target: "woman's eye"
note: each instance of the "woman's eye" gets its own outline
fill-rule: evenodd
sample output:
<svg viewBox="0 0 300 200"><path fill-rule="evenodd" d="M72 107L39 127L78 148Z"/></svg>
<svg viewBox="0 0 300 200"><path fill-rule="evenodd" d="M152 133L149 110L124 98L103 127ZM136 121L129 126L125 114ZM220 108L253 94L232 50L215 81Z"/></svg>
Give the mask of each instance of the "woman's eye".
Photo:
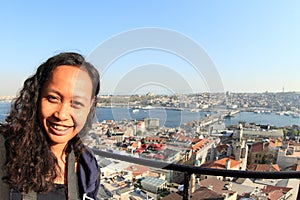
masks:
<svg viewBox="0 0 300 200"><path fill-rule="evenodd" d="M49 95L48 97L47 95L47 100L50 102L54 103L58 103L59 102L59 98L55 97L56 96Z"/></svg>
<svg viewBox="0 0 300 200"><path fill-rule="evenodd" d="M74 101L73 100L72 105L74 108L79 108L84 107L84 104L78 101Z"/></svg>

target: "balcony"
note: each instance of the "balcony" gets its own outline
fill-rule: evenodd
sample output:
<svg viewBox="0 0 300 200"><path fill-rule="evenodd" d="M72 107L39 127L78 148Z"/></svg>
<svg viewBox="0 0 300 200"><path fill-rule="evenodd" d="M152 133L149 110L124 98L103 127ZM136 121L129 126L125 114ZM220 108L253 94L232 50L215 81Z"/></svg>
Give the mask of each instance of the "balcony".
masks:
<svg viewBox="0 0 300 200"><path fill-rule="evenodd" d="M218 176L226 177L245 178L268 179L300 179L300 171L293 171L271 172L256 172L252 171L232 170L225 170L206 168L189 165L176 164L157 161L139 158L127 156L122 155L100 150L98 149L93 149L94 153L102 157L110 158L118 160L150 167L168 170L176 171L184 173L184 184L183 195L182 200L189 200L191 195L190 192L191 184L190 186L191 174L203 175ZM299 192L297 199L300 198ZM295 185L295 187L299 187L299 185Z"/></svg>

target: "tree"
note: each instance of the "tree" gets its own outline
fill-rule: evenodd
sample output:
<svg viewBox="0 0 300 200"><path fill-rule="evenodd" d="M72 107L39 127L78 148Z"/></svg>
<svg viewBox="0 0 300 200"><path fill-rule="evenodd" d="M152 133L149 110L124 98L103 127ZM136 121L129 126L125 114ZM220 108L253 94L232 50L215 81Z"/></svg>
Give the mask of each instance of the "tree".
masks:
<svg viewBox="0 0 300 200"><path fill-rule="evenodd" d="M136 133L137 136L142 136L142 134L143 134L141 130L138 130Z"/></svg>
<svg viewBox="0 0 300 200"><path fill-rule="evenodd" d="M293 129L290 134L292 135L290 136L294 136L294 137L298 135L298 130L297 129Z"/></svg>
<svg viewBox="0 0 300 200"><path fill-rule="evenodd" d="M285 129L283 129L283 134L285 138L287 135L287 130Z"/></svg>

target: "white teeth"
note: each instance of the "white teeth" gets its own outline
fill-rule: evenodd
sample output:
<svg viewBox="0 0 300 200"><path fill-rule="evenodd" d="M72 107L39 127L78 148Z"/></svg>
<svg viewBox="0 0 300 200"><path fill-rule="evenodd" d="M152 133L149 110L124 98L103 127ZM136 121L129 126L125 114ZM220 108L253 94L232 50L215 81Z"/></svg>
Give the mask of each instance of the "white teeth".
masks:
<svg viewBox="0 0 300 200"><path fill-rule="evenodd" d="M56 125L52 125L53 128L59 131L65 131L69 128L67 127Z"/></svg>

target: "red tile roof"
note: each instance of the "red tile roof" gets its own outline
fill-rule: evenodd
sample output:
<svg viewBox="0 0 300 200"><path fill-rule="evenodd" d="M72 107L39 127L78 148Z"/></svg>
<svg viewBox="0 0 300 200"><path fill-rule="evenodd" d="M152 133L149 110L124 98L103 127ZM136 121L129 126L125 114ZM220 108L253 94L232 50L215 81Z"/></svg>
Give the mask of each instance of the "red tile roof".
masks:
<svg viewBox="0 0 300 200"><path fill-rule="evenodd" d="M150 170L149 169L149 168L145 166L135 164L133 165L132 165L124 169L124 170L131 171L133 175L133 176L137 176L142 174Z"/></svg>
<svg viewBox="0 0 300 200"><path fill-rule="evenodd" d="M138 142L133 142L131 145L131 147L136 148L138 147Z"/></svg>
<svg viewBox="0 0 300 200"><path fill-rule="evenodd" d="M279 172L280 170L279 166L277 165L279 164L253 164L249 166L248 169L249 170L254 171L258 171L273 172Z"/></svg>
<svg viewBox="0 0 300 200"><path fill-rule="evenodd" d="M293 189L291 188L285 187L281 187L269 185L266 185L262 190L262 192L268 193L275 190L280 190L284 193L286 193L290 191L291 190Z"/></svg>
<svg viewBox="0 0 300 200"><path fill-rule="evenodd" d="M252 153L261 152L263 151L263 142L257 142L259 143L254 143L251 147L251 151Z"/></svg>
<svg viewBox="0 0 300 200"><path fill-rule="evenodd" d="M182 200L182 196L177 193L173 192L175 193L172 193L161 199L164 200Z"/></svg>
<svg viewBox="0 0 300 200"><path fill-rule="evenodd" d="M210 162L205 163L202 165L200 166L210 168L222 169L226 169L226 160L230 159L230 169L235 167L241 164L241 162L235 160L230 158L222 158L222 159Z"/></svg>
<svg viewBox="0 0 300 200"><path fill-rule="evenodd" d="M288 192L293 188L280 187L268 185L266 186L262 189L262 192L266 193L268 198L269 199L276 200L281 198Z"/></svg>
<svg viewBox="0 0 300 200"><path fill-rule="evenodd" d="M205 139L203 139L201 140L195 144L191 146L191 149L195 151L195 150L199 150L203 148L205 146L205 142L208 140Z"/></svg>
<svg viewBox="0 0 300 200"><path fill-rule="evenodd" d="M158 137L146 137L145 140L154 140L157 141L155 140L160 141L165 140L165 139Z"/></svg>
<svg viewBox="0 0 300 200"><path fill-rule="evenodd" d="M222 144L224 145L219 145L215 148L217 152L218 151L220 153L224 150L226 150L226 152L229 146L228 144Z"/></svg>
<svg viewBox="0 0 300 200"><path fill-rule="evenodd" d="M215 177L213 177L211 178L205 179L201 181L200 180L200 185L207 188L212 187L212 190L217 193L220 194L226 193L231 194L235 193L235 191L230 190L226 189L225 185L227 184L226 182L219 180Z"/></svg>
<svg viewBox="0 0 300 200"><path fill-rule="evenodd" d="M276 143L274 141L270 141L269 143L269 147L276 148Z"/></svg>
<svg viewBox="0 0 300 200"><path fill-rule="evenodd" d="M202 140L198 138L193 138L192 143L196 143Z"/></svg>
<svg viewBox="0 0 300 200"><path fill-rule="evenodd" d="M205 188L199 188L201 189L197 189L192 195L191 193L191 197L190 200L208 199L219 200L223 199L225 198L221 195L223 194L218 193L213 190Z"/></svg>

